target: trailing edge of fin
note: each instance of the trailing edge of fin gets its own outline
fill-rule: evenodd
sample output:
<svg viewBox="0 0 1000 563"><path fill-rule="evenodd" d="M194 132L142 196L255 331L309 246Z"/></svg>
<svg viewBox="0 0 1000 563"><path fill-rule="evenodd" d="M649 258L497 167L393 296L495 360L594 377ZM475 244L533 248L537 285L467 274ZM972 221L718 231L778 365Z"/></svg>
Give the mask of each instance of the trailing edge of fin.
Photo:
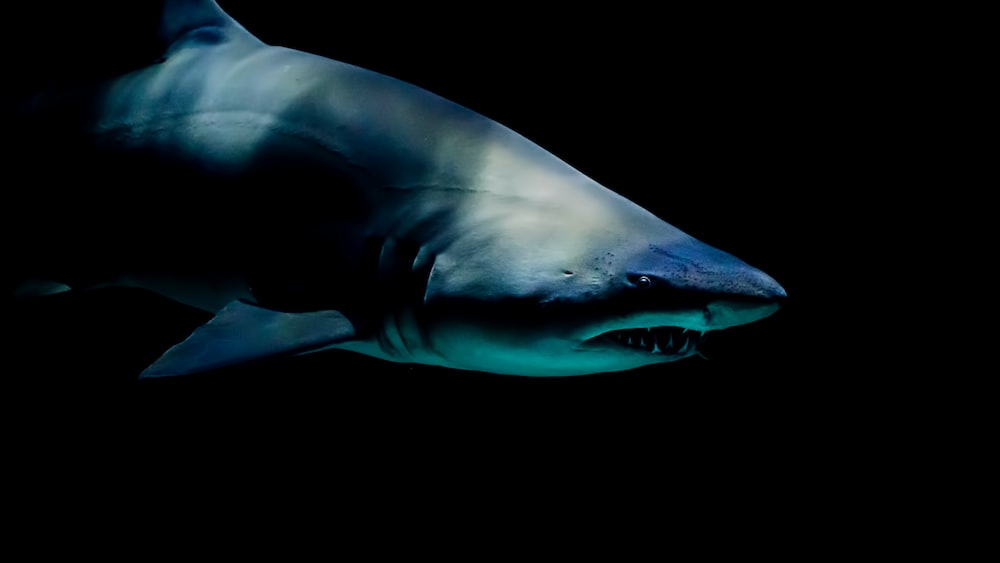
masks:
<svg viewBox="0 0 1000 563"><path fill-rule="evenodd" d="M183 45L185 37L197 30L216 30L216 41L221 33L226 35L241 34L258 42L248 31L224 12L214 0L164 0L163 9L159 29L159 38L167 48L167 54ZM205 41L205 35L201 35L194 38L199 41Z"/></svg>
<svg viewBox="0 0 1000 563"><path fill-rule="evenodd" d="M72 290L70 286L56 281L30 278L30 279L22 280L8 295L14 298L43 296L61 293Z"/></svg>

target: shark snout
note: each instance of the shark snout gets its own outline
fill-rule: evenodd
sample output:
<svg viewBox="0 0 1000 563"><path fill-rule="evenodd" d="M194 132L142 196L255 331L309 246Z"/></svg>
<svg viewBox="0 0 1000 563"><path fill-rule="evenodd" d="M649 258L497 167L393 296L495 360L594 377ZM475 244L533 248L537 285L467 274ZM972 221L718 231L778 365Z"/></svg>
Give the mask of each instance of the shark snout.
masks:
<svg viewBox="0 0 1000 563"><path fill-rule="evenodd" d="M662 276L674 289L701 293L767 300L780 300L787 297L786 292L777 281L765 273L734 256L691 237L685 237L665 244L651 244L644 260L650 270Z"/></svg>
<svg viewBox="0 0 1000 563"><path fill-rule="evenodd" d="M760 299L768 301L774 301L780 304L787 298L787 294L783 287L772 277L760 270L749 266L745 266L745 271L741 272L742 276L750 279L742 280L740 285L746 296Z"/></svg>
<svg viewBox="0 0 1000 563"><path fill-rule="evenodd" d="M708 330L716 330L749 323L767 317L779 309L788 296L785 289L771 276L732 255L692 238L687 238L667 244L650 246L653 258L650 265L671 292L682 292L701 304L701 318L694 323Z"/></svg>
<svg viewBox="0 0 1000 563"><path fill-rule="evenodd" d="M707 328L716 330L749 323L765 318L778 310L787 298L786 290L773 278L764 272L730 256L731 260L723 266L705 272L707 288L712 297L704 310Z"/></svg>

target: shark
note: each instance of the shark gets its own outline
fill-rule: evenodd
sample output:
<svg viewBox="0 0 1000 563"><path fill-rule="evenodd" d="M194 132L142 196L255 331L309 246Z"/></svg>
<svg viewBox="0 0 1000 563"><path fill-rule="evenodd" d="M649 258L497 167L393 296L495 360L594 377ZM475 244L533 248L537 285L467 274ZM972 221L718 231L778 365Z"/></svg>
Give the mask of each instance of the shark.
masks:
<svg viewBox="0 0 1000 563"><path fill-rule="evenodd" d="M141 288L213 314L212 318L165 352L139 375L143 378L188 375L283 356L343 349L385 360L521 376L567 376L620 371L697 356L707 334L764 319L779 309L787 294L776 280L732 255L700 241L597 182L510 128L415 85L343 62L261 42L211 0L164 0L156 22L157 57L125 72L55 83L22 98L8 130L17 132L19 155L67 155L59 169L34 166L38 189L12 196L6 208L19 216L18 232L33 232L42 222L61 233L6 254L8 264L22 274L13 293L27 295L112 286Z"/></svg>

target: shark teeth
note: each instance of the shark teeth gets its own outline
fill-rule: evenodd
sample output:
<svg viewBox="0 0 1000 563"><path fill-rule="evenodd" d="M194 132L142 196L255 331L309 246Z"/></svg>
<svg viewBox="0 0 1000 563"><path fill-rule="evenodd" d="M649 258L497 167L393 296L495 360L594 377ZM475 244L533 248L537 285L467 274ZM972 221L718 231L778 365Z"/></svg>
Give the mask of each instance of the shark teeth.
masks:
<svg viewBox="0 0 1000 563"><path fill-rule="evenodd" d="M703 340L705 335L699 331L675 327L655 327L651 328L630 329L614 331L606 335L625 347L639 350L643 350L652 354L675 355L689 355L697 352L697 347Z"/></svg>

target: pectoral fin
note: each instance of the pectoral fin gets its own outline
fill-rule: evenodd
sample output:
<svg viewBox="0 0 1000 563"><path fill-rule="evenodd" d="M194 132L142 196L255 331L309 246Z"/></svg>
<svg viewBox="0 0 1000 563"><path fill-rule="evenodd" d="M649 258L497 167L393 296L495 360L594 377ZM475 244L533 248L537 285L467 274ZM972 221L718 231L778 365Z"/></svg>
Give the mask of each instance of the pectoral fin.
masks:
<svg viewBox="0 0 1000 563"><path fill-rule="evenodd" d="M356 334L351 322L339 312L331 310L299 313L287 313L270 310L242 301L233 301L217 313L213 319L193 332L187 339L171 348L141 374L139 378L174 376L207 371L275 356L307 352L350 339Z"/></svg>

